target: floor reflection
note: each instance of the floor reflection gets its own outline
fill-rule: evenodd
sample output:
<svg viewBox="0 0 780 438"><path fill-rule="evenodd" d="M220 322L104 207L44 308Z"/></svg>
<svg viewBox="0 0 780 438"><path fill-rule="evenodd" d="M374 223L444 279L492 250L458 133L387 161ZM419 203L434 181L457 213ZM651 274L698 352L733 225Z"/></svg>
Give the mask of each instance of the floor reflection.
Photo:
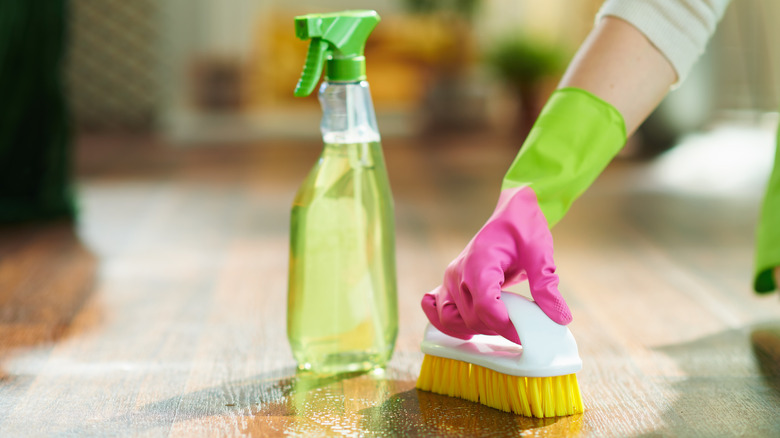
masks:
<svg viewBox="0 0 780 438"><path fill-rule="evenodd" d="M686 377L665 376L660 378L666 381L678 396L664 414L664 428L654 431L659 435L684 436L777 436L780 420L776 414L777 408L780 404L780 321L772 321L765 323L728 330L678 344L662 346L655 349L675 361Z"/></svg>
<svg viewBox="0 0 780 438"><path fill-rule="evenodd" d="M97 268L97 259L81 241L72 222L68 221L58 221L50 223L11 225L0 226L0 305L0 360L14 349L55 341L66 333L71 323L93 292Z"/></svg>
<svg viewBox="0 0 780 438"><path fill-rule="evenodd" d="M19 355L33 347L40 349L40 354L47 355L57 341L72 333L72 323L93 293L97 267L97 258L82 243L75 230L75 225L68 220L48 223L0 226L0 405L10 406L23 396L36 379L28 370L15 367L12 362ZM12 410L0 407L0 424Z"/></svg>
<svg viewBox="0 0 780 438"><path fill-rule="evenodd" d="M768 323L760 324L754 327L751 332L751 343L756 361L766 382L777 391L780 392L780 320Z"/></svg>
<svg viewBox="0 0 780 438"><path fill-rule="evenodd" d="M391 369L373 372L320 376L296 372L287 368L242 380L227 382L142 406L135 412L114 417L103 422L68 430L65 435L81 436L95 430L131 430L135 433L149 433L160 429L169 430L173 416L176 430L208 430L216 424L235 425L241 433L250 436L446 436L515 436L520 435L571 436L579 434L584 421L582 416L540 419L522 417L456 398L415 390L413 376Z"/></svg>
<svg viewBox="0 0 780 438"><path fill-rule="evenodd" d="M279 384L277 388L284 386L285 395L274 402L260 405L247 432L277 433L305 436L318 436L340 434L360 436L365 435L394 436L499 436L518 435L525 431L556 425L553 435L575 435L581 428L582 416L542 419L528 418L504 412L471 402L415 389L413 380L395 378L394 372L381 372L321 377L299 374L289 381Z"/></svg>

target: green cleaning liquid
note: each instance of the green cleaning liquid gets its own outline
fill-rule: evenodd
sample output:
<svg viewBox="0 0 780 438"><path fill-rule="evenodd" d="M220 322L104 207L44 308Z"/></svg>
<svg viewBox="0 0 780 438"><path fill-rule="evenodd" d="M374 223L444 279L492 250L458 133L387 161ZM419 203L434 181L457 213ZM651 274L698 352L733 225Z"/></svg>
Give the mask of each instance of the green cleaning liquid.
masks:
<svg viewBox="0 0 780 438"><path fill-rule="evenodd" d="M327 373L366 370L385 365L392 354L398 329L393 204L380 142L342 143L326 143L320 158L298 191L292 209L287 331L290 344L299 368Z"/></svg>
<svg viewBox="0 0 780 438"><path fill-rule="evenodd" d="M384 366L392 355L398 328L393 203L374 111L366 75L364 48L366 40L380 20L376 11L352 10L325 14L312 14L295 17L295 31L298 38L310 41L305 64L294 94L299 97L307 96L313 91L325 67L327 72L318 95L324 113L320 127L325 145L320 158L300 188L294 200L291 218L287 329L288 339L299 368L327 374L371 369Z"/></svg>

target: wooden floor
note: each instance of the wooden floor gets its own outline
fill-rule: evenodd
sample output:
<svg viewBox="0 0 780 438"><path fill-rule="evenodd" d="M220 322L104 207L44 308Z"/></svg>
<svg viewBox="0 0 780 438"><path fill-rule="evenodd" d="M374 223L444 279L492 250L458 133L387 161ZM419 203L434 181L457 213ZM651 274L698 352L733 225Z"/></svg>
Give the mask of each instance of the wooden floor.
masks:
<svg viewBox="0 0 780 438"><path fill-rule="evenodd" d="M587 412L574 417L539 420L515 416L472 403L414 390L422 356L418 346L426 321L418 303L423 293L435 287L447 265L491 212L502 175L515 151L503 140L468 136L446 140L386 140L385 151L396 202L400 332L393 360L384 372L319 379L297 375L285 335L288 218L292 195L319 153L317 142L264 142L258 145L180 149L164 147L149 137L83 137L79 146L80 221L7 227L0 230L0 436L354 436L495 436L527 434L537 436L780 436L780 302L777 295L757 297L750 290L753 229L761 186L749 181L727 195L694 193L664 182L669 164L616 161L554 230L561 288L575 315L571 326L585 364L578 376Z"/></svg>

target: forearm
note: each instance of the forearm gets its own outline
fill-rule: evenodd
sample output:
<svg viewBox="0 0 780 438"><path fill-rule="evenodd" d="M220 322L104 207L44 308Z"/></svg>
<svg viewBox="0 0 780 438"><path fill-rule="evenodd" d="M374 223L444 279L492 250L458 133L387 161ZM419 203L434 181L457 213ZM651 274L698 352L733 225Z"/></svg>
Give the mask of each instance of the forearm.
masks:
<svg viewBox="0 0 780 438"><path fill-rule="evenodd" d="M573 59L559 84L559 88L574 87L588 91L614 106L624 118L627 134L631 135L660 102L677 79L675 71L671 64L651 42L638 30L632 25L618 18L607 16L599 21L586 39Z"/></svg>
<svg viewBox="0 0 780 438"><path fill-rule="evenodd" d="M623 146L626 140L657 106L675 82L687 72L704 46L728 0L608 0L595 26L571 62L556 91L544 107L504 179L502 189L527 186L536 192L543 213L551 227L564 216L573 201L585 191ZM685 41L685 50L678 51L673 42Z"/></svg>

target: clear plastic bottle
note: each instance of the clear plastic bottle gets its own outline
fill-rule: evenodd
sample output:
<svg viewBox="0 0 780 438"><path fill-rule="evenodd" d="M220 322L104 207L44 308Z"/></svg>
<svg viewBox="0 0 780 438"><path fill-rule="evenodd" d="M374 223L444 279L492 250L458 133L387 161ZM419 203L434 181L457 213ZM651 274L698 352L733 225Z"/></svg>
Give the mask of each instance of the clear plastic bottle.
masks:
<svg viewBox="0 0 780 438"><path fill-rule="evenodd" d="M292 207L287 333L294 356L300 368L325 373L366 370L384 366L392 355L398 328L393 202L368 84L365 80L347 83L322 83L319 96L323 111L321 128L324 144L322 154L298 191Z"/></svg>

